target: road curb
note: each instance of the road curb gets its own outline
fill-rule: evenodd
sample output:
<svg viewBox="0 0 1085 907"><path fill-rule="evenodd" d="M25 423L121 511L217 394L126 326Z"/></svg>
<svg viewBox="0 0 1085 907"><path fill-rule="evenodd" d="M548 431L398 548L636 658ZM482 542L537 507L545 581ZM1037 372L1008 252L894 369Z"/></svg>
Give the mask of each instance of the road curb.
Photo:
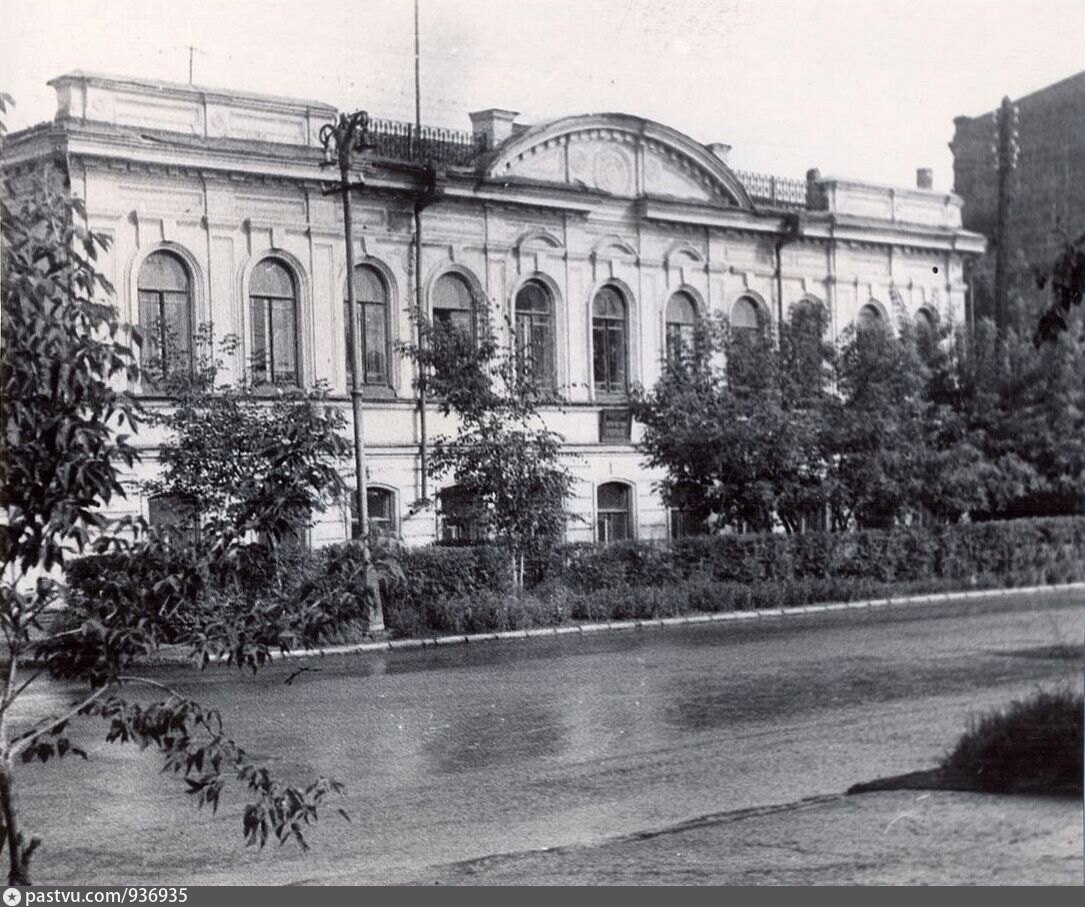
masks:
<svg viewBox="0 0 1085 907"><path fill-rule="evenodd" d="M434 637L372 641L272 654L271 660L400 651L471 644L589 634L602 632L651 629L755 620L777 620L850 610L869 610L918 605L934 605L972 599L1078 591L1085 591L1085 582L1065 584L961 591L844 602L835 602L759 610L693 614L671 617L634 620L621 620L473 634L459 634ZM146 661L152 664L174 664L188 662L188 658L178 652L177 656L165 655Z"/></svg>

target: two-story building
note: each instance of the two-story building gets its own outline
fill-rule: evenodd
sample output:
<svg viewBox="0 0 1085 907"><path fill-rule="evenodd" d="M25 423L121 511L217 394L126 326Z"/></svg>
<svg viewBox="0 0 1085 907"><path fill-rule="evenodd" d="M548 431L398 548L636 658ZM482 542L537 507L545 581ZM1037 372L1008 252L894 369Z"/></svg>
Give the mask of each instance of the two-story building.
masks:
<svg viewBox="0 0 1085 907"><path fill-rule="evenodd" d="M421 491L421 449L425 440L451 429L431 406L422 425L411 364L396 352L396 342L412 338L411 306L417 301L430 318L472 328L483 308L505 315L531 343L532 361L567 401L545 414L551 427L565 437L568 463L577 478L568 538L665 537L671 524L653 482L660 477L643 466L623 405L632 386L656 381L669 334L710 313L723 312L737 325L782 320L804 298L826 305L834 334L859 317L884 320L961 318L964 310L963 262L984 250L983 237L962 229L960 199L930 188L929 172L919 171L919 188L897 188L809 173L805 181L732 171L724 144L702 144L663 124L624 114L579 114L527 127L506 110L471 113L472 131L461 133L372 120L368 150L355 156L354 225L357 301L363 343L368 499L371 518L416 543L469 531L457 518L457 495L446 489L443 508L411 511ZM53 162L66 172L73 193L84 200L90 227L113 240L100 268L116 289L115 304L125 322L168 327L183 352L201 323L239 340L227 370L259 382L306 385L325 380L350 418L346 254L342 208L318 133L337 113L327 104L190 86L73 72L52 81L59 99L56 119L8 137L4 157L15 174ZM157 519L156 502L145 499L140 482L156 470L155 437L148 434L140 471L130 476L129 506ZM350 513L338 508L321 515L310 532L313 545L344 539L350 533ZM141 355L158 355L153 331ZM348 483L357 481L350 464L343 464Z"/></svg>

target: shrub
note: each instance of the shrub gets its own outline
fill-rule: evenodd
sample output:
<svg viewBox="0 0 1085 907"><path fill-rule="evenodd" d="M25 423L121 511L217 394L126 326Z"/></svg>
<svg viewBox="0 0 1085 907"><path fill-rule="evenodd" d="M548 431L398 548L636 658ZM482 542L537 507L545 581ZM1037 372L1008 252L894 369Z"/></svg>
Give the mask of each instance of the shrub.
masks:
<svg viewBox="0 0 1085 907"><path fill-rule="evenodd" d="M991 792L1053 792L1082 793L1083 761L1083 696L1064 689L1053 692L1041 691L1024 701L1015 701L1006 709L993 711L971 722L969 729L941 765L949 780Z"/></svg>

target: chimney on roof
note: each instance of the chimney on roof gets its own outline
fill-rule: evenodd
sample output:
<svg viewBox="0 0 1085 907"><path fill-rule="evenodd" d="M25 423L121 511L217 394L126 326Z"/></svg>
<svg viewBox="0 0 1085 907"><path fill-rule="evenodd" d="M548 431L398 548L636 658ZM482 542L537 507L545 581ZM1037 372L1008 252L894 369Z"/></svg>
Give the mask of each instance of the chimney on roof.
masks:
<svg viewBox="0 0 1085 907"><path fill-rule="evenodd" d="M708 150L723 163L727 165L729 153L732 149L732 145L725 143L718 143L711 143L707 145Z"/></svg>
<svg viewBox="0 0 1085 907"><path fill-rule="evenodd" d="M486 135L488 148L495 148L513 135L515 118L519 115L518 112L495 108L472 112L469 114L472 125L472 130L476 135L481 134Z"/></svg>
<svg viewBox="0 0 1085 907"><path fill-rule="evenodd" d="M930 168L918 168L916 172L916 184L918 189L931 190L933 187L933 170Z"/></svg>

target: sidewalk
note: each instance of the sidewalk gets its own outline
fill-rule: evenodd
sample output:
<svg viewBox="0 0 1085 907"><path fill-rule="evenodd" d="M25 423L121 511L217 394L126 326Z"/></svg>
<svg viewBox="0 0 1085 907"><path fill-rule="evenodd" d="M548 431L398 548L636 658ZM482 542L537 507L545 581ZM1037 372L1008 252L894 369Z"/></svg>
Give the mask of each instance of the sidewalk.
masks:
<svg viewBox="0 0 1085 907"><path fill-rule="evenodd" d="M988 885L1082 885L1082 805L1079 798L1011 796L939 791L904 791L823 798L798 803L707 817L678 826L593 845L497 856L440 867L411 881L416 884L492 885L761 885L981 884Z"/></svg>

